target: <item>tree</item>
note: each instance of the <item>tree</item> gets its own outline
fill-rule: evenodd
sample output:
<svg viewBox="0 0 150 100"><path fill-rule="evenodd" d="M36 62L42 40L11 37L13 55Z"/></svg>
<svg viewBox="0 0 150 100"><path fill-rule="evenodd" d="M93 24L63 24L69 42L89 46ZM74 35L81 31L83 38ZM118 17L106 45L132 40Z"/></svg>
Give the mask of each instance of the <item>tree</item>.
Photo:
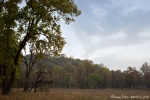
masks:
<svg viewBox="0 0 150 100"><path fill-rule="evenodd" d="M94 87L95 89L102 84L102 82L103 78L98 74L92 73L94 74L89 74L87 78L86 79L88 82L89 80L90 85Z"/></svg>
<svg viewBox="0 0 150 100"><path fill-rule="evenodd" d="M124 70L125 80L126 86L130 88L128 89L134 88L136 80L135 81L136 77L137 71L135 67L131 67L129 66L125 72Z"/></svg>
<svg viewBox="0 0 150 100"><path fill-rule="evenodd" d="M37 43L33 43L32 45L29 45L30 53L30 55L27 55L23 56L23 61L25 65L26 68L25 81L24 91L27 92L25 91L29 91L29 82L31 73L34 68L33 67L37 66L35 65L43 61L46 63L46 61L49 61L50 63L50 61L54 63L54 61L48 59L48 57L43 53L45 53L44 50L46 48L41 47L40 50L39 49L38 51L36 46L38 45L34 45ZM30 59L27 59L28 58Z"/></svg>
<svg viewBox="0 0 150 100"><path fill-rule="evenodd" d="M122 88L124 84L123 76L121 71L119 70L115 70L117 71L112 70L111 73L111 87L114 88Z"/></svg>
<svg viewBox="0 0 150 100"><path fill-rule="evenodd" d="M2 40L0 40L0 44L2 44L2 46L0 49L0 59L2 59L0 64L1 70L0 72L2 85L2 94L8 94L13 83L16 79L16 73L19 65L19 61L22 50L27 46L25 45L29 44L36 43L38 49L36 50L41 50L40 47L45 47L44 51L48 54L52 54L55 56L59 55L65 43L64 39L61 35L60 26L60 20L62 19L68 24L75 20L72 18L76 17L81 14L81 12L74 3L74 1L72 0L63 0L63 3L59 0L26 0L26 5L22 8L18 8L18 4L22 2L22 0L1 0L0 3L0 29L1 33L0 34L0 38L2 38ZM7 56L3 54L7 53ZM39 38L42 36L44 38ZM4 62L6 61L7 63Z"/></svg>
<svg viewBox="0 0 150 100"><path fill-rule="evenodd" d="M52 75L50 74L52 73L47 70L46 69L46 64L42 63L44 62L40 62L39 61L38 66L36 73L36 79L34 84L31 85L33 85L30 90L31 92L33 87L34 87L34 92L36 92L38 87L40 87L41 90L46 90L46 92L49 88L49 86L47 88L46 85L51 85L49 84L53 83L52 79L51 81L50 78Z"/></svg>
<svg viewBox="0 0 150 100"><path fill-rule="evenodd" d="M64 76L63 78L64 74L64 70L62 66L55 66L53 70L53 75L52 80L53 78L54 83L53 83L56 88L57 88L61 87L62 84L61 84L63 81Z"/></svg>
<svg viewBox="0 0 150 100"><path fill-rule="evenodd" d="M27 58L29 56L24 55L26 56L23 56L23 61L26 67L25 79L25 83L24 90L25 92L29 90L29 85L30 75L32 70L34 66L37 62L37 58L38 60L37 55L34 54L33 49L34 48L31 48L30 53L29 57L30 55L29 61Z"/></svg>
<svg viewBox="0 0 150 100"><path fill-rule="evenodd" d="M67 62L65 66L63 68L65 72L63 73L65 73L64 77L64 81L67 88L69 88L72 81L72 78L74 77L72 77L75 72L74 69L75 71L75 66L73 66L71 62Z"/></svg>
<svg viewBox="0 0 150 100"><path fill-rule="evenodd" d="M144 84L144 80L143 73L140 71L136 71L134 72L135 74L135 84L134 88L143 88Z"/></svg>
<svg viewBox="0 0 150 100"><path fill-rule="evenodd" d="M37 52L35 53L36 48L34 51L34 48L31 48L30 51L30 55L27 55L23 56L23 63L24 63L26 68L25 77L25 81L24 92L29 91L29 86L30 76L32 72L35 68L35 67L39 67L36 65L40 63L44 60L46 64L46 61L51 61L49 60L45 57L47 56L40 52L38 54Z"/></svg>
<svg viewBox="0 0 150 100"><path fill-rule="evenodd" d="M150 72L150 65L146 62L144 63L143 64L140 69L144 75Z"/></svg>
<svg viewBox="0 0 150 100"><path fill-rule="evenodd" d="M150 65L146 62L141 66L140 70L142 71L144 79L145 86L150 89Z"/></svg>
<svg viewBox="0 0 150 100"><path fill-rule="evenodd" d="M85 62L79 62L77 68L77 70L75 74L75 78L77 83L80 89L81 87L81 89L84 88L85 84L86 71L85 73L86 68L83 63Z"/></svg>
<svg viewBox="0 0 150 100"><path fill-rule="evenodd" d="M19 44L17 40L16 35L15 29L17 26L15 21L18 19L18 15L17 14L19 10L17 4L20 3L20 0L1 0L0 3L0 46L1 44L0 51L0 82L2 85L2 94L8 94L12 85L14 81L14 80L18 78L20 74L20 68L19 64L20 59L18 57L17 62L17 64L14 64L14 59L16 55L15 54L18 50L18 48ZM21 56L21 51L20 54Z"/></svg>
<svg viewBox="0 0 150 100"><path fill-rule="evenodd" d="M99 75L102 76L103 79L102 88L105 88L109 86L110 80L110 74L109 67L108 69L105 65L104 67L104 64L100 64L100 68L99 71L100 69Z"/></svg>

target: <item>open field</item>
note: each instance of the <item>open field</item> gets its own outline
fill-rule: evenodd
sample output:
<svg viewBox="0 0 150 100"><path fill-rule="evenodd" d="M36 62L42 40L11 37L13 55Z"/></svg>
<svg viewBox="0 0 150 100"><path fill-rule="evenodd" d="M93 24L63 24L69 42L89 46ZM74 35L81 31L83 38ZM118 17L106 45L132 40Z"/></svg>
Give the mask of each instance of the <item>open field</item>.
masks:
<svg viewBox="0 0 150 100"><path fill-rule="evenodd" d="M50 89L49 92L41 92L33 93L35 92L30 92L24 93L22 89L13 89L10 94L9 96L4 96L0 95L0 100L121 100L119 99L126 100L150 100L150 91L142 90L132 90L124 89L126 90L116 89L115 90L109 89L102 89L98 90L86 89Z"/></svg>

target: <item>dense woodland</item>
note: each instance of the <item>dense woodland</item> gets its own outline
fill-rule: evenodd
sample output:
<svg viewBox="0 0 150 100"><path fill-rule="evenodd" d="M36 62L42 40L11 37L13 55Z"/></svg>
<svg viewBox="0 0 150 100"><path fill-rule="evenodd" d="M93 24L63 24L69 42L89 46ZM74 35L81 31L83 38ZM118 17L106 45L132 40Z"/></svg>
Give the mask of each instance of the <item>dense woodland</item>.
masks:
<svg viewBox="0 0 150 100"><path fill-rule="evenodd" d="M33 85L37 82L36 86L39 87L45 87L49 86L49 88L68 88L95 89L100 89L111 88L115 89L118 88L122 89L125 88L132 89L130 88L143 89L150 89L150 65L146 62L142 64L140 70L136 70L136 68L132 67L129 66L125 71L117 70L111 70L101 63L102 64L95 64L90 60L86 60L76 59L72 57L67 57L63 54L57 57L45 56L44 58L40 59L35 63L32 59L33 62L31 63L31 56L29 55L25 56L28 65L33 63L34 63L31 70L29 81L29 90L35 86ZM23 88L25 87L26 78L25 80L26 72L27 74L26 69L27 67L25 63L25 58L21 66L22 71L20 79L17 81L17 85L14 87Z"/></svg>

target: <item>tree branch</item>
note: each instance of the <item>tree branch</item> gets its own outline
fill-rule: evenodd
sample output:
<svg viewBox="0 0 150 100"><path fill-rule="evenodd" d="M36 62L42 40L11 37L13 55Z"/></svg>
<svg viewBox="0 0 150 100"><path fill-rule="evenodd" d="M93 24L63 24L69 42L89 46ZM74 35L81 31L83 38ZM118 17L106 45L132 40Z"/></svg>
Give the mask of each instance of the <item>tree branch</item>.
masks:
<svg viewBox="0 0 150 100"><path fill-rule="evenodd" d="M1 6L4 2L4 0L2 0L1 2Z"/></svg>
<svg viewBox="0 0 150 100"><path fill-rule="evenodd" d="M22 61L24 62L27 67L28 65L26 57L22 56L24 60Z"/></svg>

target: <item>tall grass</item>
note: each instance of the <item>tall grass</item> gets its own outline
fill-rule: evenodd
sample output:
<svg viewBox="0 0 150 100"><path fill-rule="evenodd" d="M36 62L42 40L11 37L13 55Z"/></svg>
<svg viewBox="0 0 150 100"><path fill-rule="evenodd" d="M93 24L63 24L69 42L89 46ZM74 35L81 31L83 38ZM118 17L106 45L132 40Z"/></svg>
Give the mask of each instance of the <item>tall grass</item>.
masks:
<svg viewBox="0 0 150 100"><path fill-rule="evenodd" d="M102 89L98 90L86 89L50 89L49 92L36 92L38 93L30 92L23 92L23 89L13 89L8 96L4 96L0 95L0 100L120 100L120 98L118 98L123 96L124 98L121 99L128 100L150 100L150 91L140 90L127 90L114 89L116 90L110 89ZM136 97L138 96L142 96L141 97L145 96L148 98L141 99ZM131 95L133 97L134 95L134 98L131 99ZM130 97L130 99L128 98L127 97ZM125 97L126 96L126 99Z"/></svg>

